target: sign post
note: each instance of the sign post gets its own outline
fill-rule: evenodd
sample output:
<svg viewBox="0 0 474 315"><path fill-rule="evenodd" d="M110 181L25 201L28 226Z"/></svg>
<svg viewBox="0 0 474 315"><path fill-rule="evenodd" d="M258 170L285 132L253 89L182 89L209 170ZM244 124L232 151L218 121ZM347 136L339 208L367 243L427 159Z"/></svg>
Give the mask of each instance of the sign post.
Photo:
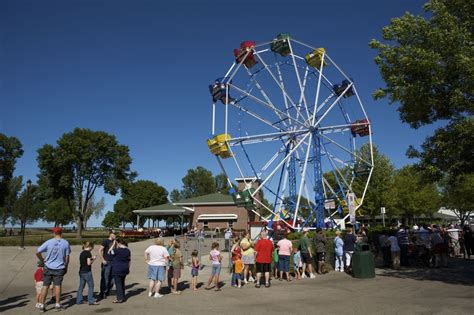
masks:
<svg viewBox="0 0 474 315"><path fill-rule="evenodd" d="M385 211L386 213L385 207L381 207L381 211L383 223L383 227L385 228Z"/></svg>

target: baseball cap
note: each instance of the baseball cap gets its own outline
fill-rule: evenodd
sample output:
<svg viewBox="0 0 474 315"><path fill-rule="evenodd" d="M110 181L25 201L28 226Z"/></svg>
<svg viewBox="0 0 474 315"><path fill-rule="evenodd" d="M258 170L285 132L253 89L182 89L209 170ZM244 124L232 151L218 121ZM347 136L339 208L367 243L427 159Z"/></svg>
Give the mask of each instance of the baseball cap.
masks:
<svg viewBox="0 0 474 315"><path fill-rule="evenodd" d="M54 227L52 230L53 233L57 234L61 234L62 232L62 228L60 227Z"/></svg>

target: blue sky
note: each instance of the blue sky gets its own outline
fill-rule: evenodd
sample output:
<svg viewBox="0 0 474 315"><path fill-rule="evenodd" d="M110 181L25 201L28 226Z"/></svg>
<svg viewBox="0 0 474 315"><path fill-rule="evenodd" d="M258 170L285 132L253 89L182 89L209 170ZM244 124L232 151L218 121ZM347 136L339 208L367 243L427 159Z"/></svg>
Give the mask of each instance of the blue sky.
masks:
<svg viewBox="0 0 474 315"><path fill-rule="evenodd" d="M396 105L389 106L386 100L374 101L370 94L383 84L373 58L376 54L367 45L372 38L381 38L382 27L388 24L390 19L406 12L421 13L424 1L413 0L393 1L247 1L230 2L200 1L122 1L118 0L42 1L2 0L0 6L0 132L20 138L26 154L17 162L16 174L35 180L37 175L36 150L46 143L52 144L64 133L80 127L106 131L117 136L119 142L129 146L133 160L132 168L139 173L139 178L153 180L170 190L182 187L181 179L188 169L201 165L217 173L218 165L209 153L205 141L211 129L211 102L207 86L217 77L223 76L233 60L232 50L244 40L269 41L278 33L288 32L295 38L318 47L325 47L328 53L354 80L373 124L373 140L398 168L410 162L404 155L409 144L419 145L434 126L414 130L400 122ZM112 209L116 197L106 196L107 209ZM90 226L100 225L101 219L92 219Z"/></svg>

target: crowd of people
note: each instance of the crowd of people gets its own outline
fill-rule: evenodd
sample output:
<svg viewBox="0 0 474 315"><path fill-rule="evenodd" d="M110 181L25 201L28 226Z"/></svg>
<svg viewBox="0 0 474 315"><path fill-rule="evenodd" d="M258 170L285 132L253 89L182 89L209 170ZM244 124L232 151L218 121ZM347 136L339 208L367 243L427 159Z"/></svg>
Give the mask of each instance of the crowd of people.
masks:
<svg viewBox="0 0 474 315"><path fill-rule="evenodd" d="M371 240L376 253L383 257L384 264L398 270L402 266L433 267L437 268L448 266L448 256L469 259L473 254L474 247L471 228L467 225L462 227L452 225L448 227L444 225L429 225L425 224L419 227L415 224L411 230L402 224L399 228L392 228L388 230L384 230L378 235L375 233Z"/></svg>
<svg viewBox="0 0 474 315"><path fill-rule="evenodd" d="M256 288L270 287L272 278L282 281L300 280L307 277L313 279L319 274L327 273L326 266L328 242L322 229L317 229L313 239L309 239L309 229L305 227L299 241L295 244L287 238L288 231L280 225L276 225L274 230L263 229L256 239L252 239L249 232L243 232L240 237L232 238L231 230L226 231L225 248L230 251L231 263L231 286L237 288L253 283ZM386 265L396 269L405 266L447 267L448 256L470 258L473 253L474 246L470 226L461 228L432 225L414 226L412 230L402 226L377 233L369 233L363 225L355 234L350 227L343 234L336 230L333 245L335 272L351 272L351 263L356 243L371 243L376 255L380 255ZM125 303L125 280L130 271L131 253L127 246L127 242L110 231L108 237L100 244L98 255L92 255L94 244L84 241L79 258L79 284L76 300L77 304L99 305L99 300L105 299L110 295L112 286L116 286L116 296L112 303ZM38 267L34 275L36 290L36 307L44 313L48 291L55 309L60 310L64 308L60 301L63 277L68 272L71 250L68 242L62 238L62 229L58 227L53 229L54 237L44 243L37 249ZM166 246L163 238L159 238L144 251L144 260L147 265L148 297L162 298L160 291L166 279L171 293L179 295L178 284L185 264L179 240L173 239ZM205 290L221 291L220 275L223 257L219 249L219 242L213 242L209 254L211 270ZM202 254L195 250L191 253L191 290L198 290L198 280L199 272L202 268L201 258ZM94 281L92 271L92 266L98 258L101 262L101 272L100 289L98 299L94 296ZM87 284L88 298L84 301L83 292ZM293 276L289 273L292 266Z"/></svg>

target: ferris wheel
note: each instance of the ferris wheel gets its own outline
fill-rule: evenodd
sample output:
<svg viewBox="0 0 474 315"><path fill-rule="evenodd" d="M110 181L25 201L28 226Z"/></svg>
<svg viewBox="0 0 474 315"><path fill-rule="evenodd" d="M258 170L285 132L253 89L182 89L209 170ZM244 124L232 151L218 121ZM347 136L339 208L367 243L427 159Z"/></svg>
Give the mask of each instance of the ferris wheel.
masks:
<svg viewBox="0 0 474 315"><path fill-rule="evenodd" d="M338 225L348 220L354 223L356 210L362 205L373 170L373 159L371 125L353 80L333 61L323 48L316 48L294 39L287 34L280 34L270 42L258 44L252 41L243 41L238 49L234 49L234 61L223 77L217 79L209 88L212 98L212 135L208 141L209 149L216 157L232 188L231 192L237 205L242 206L269 223L280 221L292 228L305 227L314 228ZM243 189L236 189L233 177L244 183Z"/></svg>

